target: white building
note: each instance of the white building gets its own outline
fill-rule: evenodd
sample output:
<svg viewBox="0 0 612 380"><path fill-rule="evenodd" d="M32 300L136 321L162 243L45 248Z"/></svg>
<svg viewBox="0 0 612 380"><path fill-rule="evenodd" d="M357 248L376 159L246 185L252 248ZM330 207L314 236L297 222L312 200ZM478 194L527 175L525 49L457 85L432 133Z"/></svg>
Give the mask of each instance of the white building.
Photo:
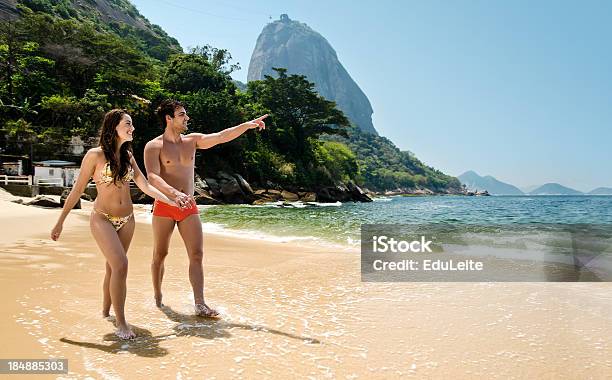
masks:
<svg viewBox="0 0 612 380"><path fill-rule="evenodd" d="M45 160L47 161L34 162L34 185L50 185L71 187L78 176L79 168L76 163L72 162L57 160Z"/></svg>

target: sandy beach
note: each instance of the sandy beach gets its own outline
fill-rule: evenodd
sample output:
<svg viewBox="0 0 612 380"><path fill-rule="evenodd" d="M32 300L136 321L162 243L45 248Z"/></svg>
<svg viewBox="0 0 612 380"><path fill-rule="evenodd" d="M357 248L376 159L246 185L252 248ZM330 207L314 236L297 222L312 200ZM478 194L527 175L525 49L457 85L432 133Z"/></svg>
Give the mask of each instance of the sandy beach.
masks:
<svg viewBox="0 0 612 380"><path fill-rule="evenodd" d="M112 322L101 317L102 285L104 261L89 233L88 217L92 203L83 202L83 210L74 210L68 218L60 241L54 242L47 237L60 211L13 204L5 197L0 202L0 280L2 307L0 358L67 358L69 374L37 376L44 378L99 378L118 379L161 378L386 378L542 378L547 379L608 378L612 372L612 285L608 283L361 283L359 252L304 244L271 242L205 233L205 294L208 304L222 311L222 319L211 320L193 317L191 290L187 275L187 258L177 231L173 237L164 280L164 309L155 307L150 276L152 234L146 211L136 212L137 227L130 250L126 317L139 336L135 341L117 341Z"/></svg>

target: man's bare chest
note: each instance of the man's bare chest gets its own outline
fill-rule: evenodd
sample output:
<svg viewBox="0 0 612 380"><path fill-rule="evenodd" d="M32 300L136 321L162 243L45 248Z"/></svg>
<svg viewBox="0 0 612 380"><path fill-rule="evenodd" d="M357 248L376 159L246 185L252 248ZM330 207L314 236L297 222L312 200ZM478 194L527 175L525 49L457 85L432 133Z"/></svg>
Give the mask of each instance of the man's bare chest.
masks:
<svg viewBox="0 0 612 380"><path fill-rule="evenodd" d="M163 143L160 153L160 160L162 165L167 167L170 166L193 166L195 157L195 147L189 146L185 144L179 144Z"/></svg>

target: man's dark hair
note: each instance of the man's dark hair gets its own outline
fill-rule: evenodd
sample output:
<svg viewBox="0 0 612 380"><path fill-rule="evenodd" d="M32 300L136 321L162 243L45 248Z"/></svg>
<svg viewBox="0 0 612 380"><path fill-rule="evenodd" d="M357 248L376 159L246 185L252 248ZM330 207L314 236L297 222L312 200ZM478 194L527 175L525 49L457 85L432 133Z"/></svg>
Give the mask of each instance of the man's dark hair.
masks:
<svg viewBox="0 0 612 380"><path fill-rule="evenodd" d="M174 118L174 113L176 109L184 106L180 101L169 99L167 99L162 101L158 108L156 109L156 113L160 121L162 129L166 127L166 114L173 118Z"/></svg>

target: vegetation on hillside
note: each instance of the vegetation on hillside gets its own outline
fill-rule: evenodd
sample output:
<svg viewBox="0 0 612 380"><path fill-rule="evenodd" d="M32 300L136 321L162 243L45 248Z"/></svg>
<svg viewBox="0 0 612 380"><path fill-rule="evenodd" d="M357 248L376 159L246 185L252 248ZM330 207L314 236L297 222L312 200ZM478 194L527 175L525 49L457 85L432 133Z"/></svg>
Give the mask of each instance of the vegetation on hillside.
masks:
<svg viewBox="0 0 612 380"><path fill-rule="evenodd" d="M293 188L310 188L350 181L378 190L425 187L438 191L460 186L457 180L425 165L408 153L399 151L388 139L362 133L351 127L347 118L335 105L317 94L314 85L303 76L287 74L284 68L275 69L276 74L238 89L230 74L239 67L231 63L231 56L226 50L203 46L183 53L177 43L158 27L149 24L127 0L109 0L101 2L125 13L120 17L148 24L148 29L107 19L86 0L77 8L71 7L72 1L24 0L19 4L20 19L3 23L0 34L0 147L5 154L26 154L32 150L34 160L60 158L79 161L83 152L73 149L80 141L93 146L103 113L114 107L126 108L132 116L136 128L134 146L136 157L140 161L145 142L163 132L153 112L162 99L175 98L184 102L191 118L190 131L206 133L215 132L267 113L267 129L259 133L248 133L230 143L201 152L197 159L197 171L202 176L210 176L221 170L239 173L256 186L278 185Z"/></svg>

